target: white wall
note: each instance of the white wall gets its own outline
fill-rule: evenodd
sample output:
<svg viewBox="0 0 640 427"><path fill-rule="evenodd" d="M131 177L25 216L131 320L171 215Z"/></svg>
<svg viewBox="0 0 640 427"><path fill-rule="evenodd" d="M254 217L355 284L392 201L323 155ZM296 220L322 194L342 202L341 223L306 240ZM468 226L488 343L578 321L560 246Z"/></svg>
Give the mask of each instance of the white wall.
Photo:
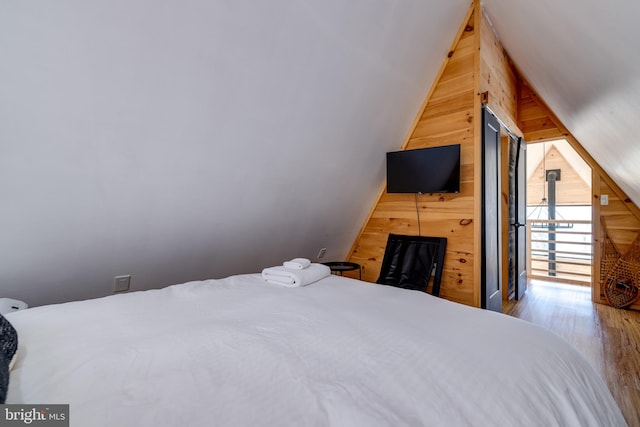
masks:
<svg viewBox="0 0 640 427"><path fill-rule="evenodd" d="M33 305L112 294L113 275L132 274L133 291L191 280L255 271L294 256L314 257L322 246L328 249L326 261L345 257L384 179L384 152L399 148L469 6L469 1L403 1L375 0L306 2L302 1L194 0L66 0L51 2L0 0L0 296L19 298Z"/></svg>

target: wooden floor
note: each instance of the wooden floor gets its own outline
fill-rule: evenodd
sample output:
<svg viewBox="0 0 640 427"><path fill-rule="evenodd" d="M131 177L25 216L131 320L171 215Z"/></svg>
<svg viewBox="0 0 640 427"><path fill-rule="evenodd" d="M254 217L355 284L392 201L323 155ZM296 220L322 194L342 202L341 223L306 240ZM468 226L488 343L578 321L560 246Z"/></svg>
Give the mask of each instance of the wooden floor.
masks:
<svg viewBox="0 0 640 427"><path fill-rule="evenodd" d="M548 329L563 337L581 352L605 381L623 413L630 427L640 427L640 312L617 309L592 302L590 287L531 280L526 295L519 301L506 303L502 312L539 325Z"/></svg>

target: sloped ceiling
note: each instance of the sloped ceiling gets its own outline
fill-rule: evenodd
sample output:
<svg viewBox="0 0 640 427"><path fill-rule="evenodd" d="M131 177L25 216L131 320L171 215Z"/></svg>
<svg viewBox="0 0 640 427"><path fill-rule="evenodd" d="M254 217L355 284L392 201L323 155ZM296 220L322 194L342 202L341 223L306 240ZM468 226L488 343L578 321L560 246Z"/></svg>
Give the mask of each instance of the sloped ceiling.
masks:
<svg viewBox="0 0 640 427"><path fill-rule="evenodd" d="M610 2L541 0L537 1L515 0L483 0L482 4L506 50L526 79L570 131L637 205L640 203L640 70L640 57L638 46L640 27L637 23L640 16L640 2L622 0Z"/></svg>
<svg viewBox="0 0 640 427"><path fill-rule="evenodd" d="M345 257L384 180L384 153L400 147L470 4L469 0L374 0L303 2L295 0L256 1L242 0L66 0L46 2L0 0L0 228L0 297L20 298L33 305L112 294L114 275L131 274L133 291L186 281L254 271L296 256L315 258L320 248L327 247L326 261Z"/></svg>
<svg viewBox="0 0 640 427"><path fill-rule="evenodd" d="M469 0L250 1L192 0L67 0L48 2L0 0L0 251L0 295L23 299L32 305L112 294L114 275L133 274L132 290L146 289L183 281L255 271L294 256L315 257L321 247L327 247L327 260L344 258L384 180L384 152L399 149L469 6ZM640 200L640 60L635 43L640 39L640 2L484 0L483 4L503 44L524 76L577 138L637 204Z"/></svg>

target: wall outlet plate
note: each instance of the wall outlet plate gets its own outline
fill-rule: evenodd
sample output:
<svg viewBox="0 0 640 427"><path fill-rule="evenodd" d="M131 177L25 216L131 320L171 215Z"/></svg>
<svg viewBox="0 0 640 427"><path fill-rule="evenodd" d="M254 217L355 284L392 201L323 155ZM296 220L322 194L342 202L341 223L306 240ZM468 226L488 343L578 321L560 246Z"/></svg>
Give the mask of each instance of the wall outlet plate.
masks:
<svg viewBox="0 0 640 427"><path fill-rule="evenodd" d="M604 206L608 205L609 203L608 194L602 194L600 197L600 204Z"/></svg>
<svg viewBox="0 0 640 427"><path fill-rule="evenodd" d="M119 276L115 276L114 279L114 292L125 292L129 290L130 286L131 275L123 275Z"/></svg>

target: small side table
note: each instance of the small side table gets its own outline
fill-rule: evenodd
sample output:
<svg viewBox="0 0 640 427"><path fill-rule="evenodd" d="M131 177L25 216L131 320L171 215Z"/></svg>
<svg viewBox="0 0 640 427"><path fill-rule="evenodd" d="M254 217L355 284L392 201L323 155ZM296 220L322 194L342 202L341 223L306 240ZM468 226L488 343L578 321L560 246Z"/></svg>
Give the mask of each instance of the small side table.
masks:
<svg viewBox="0 0 640 427"><path fill-rule="evenodd" d="M322 264L328 266L333 274L339 274L341 277L345 271L353 271L358 270L360 280L362 279L361 272L361 268L360 264L355 263L351 262L341 261L336 261L332 262L326 262Z"/></svg>

